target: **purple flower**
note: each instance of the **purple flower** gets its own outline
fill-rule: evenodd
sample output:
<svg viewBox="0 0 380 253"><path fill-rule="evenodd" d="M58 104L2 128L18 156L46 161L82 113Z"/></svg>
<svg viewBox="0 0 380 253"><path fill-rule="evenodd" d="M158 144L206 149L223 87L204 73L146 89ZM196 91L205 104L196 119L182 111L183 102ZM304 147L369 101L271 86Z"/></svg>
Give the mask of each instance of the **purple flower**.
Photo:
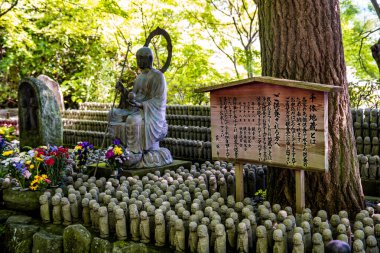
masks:
<svg viewBox="0 0 380 253"><path fill-rule="evenodd" d="M53 152L58 150L57 146L50 146L50 151L54 151Z"/></svg>
<svg viewBox="0 0 380 253"><path fill-rule="evenodd" d="M120 145L121 143L120 139L116 138L115 138L113 142L114 145Z"/></svg>

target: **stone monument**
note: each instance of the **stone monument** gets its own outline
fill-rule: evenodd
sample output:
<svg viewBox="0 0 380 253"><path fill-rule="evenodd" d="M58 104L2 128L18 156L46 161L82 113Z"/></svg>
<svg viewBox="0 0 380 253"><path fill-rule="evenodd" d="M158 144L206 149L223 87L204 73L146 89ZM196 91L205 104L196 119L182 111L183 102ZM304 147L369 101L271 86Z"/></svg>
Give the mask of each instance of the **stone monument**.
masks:
<svg viewBox="0 0 380 253"><path fill-rule="evenodd" d="M22 80L19 86L18 93L19 108L18 109L19 117L20 147L27 146L34 147L46 145L50 145L61 146L63 141L63 129L60 109L52 91L40 80L30 77Z"/></svg>

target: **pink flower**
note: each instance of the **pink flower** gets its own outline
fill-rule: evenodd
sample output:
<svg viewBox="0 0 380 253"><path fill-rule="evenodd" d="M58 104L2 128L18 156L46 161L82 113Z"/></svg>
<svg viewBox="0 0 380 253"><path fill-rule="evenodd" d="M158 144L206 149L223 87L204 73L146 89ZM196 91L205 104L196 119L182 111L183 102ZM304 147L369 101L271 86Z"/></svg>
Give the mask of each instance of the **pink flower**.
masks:
<svg viewBox="0 0 380 253"><path fill-rule="evenodd" d="M46 178L44 181L49 184L51 183L51 180L50 180Z"/></svg>
<svg viewBox="0 0 380 253"><path fill-rule="evenodd" d="M27 170L26 169L23 173L23 176L27 179L29 179L32 174Z"/></svg>
<svg viewBox="0 0 380 253"><path fill-rule="evenodd" d="M114 153L113 155L113 149L109 149L109 151L108 149L105 155L106 159L108 159L112 157L113 157Z"/></svg>

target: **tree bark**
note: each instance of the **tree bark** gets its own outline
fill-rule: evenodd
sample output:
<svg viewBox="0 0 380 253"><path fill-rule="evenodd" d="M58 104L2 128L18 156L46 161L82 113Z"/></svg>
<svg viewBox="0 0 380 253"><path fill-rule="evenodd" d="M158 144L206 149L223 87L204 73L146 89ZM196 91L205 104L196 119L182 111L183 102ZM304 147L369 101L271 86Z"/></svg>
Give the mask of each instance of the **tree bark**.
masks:
<svg viewBox="0 0 380 253"><path fill-rule="evenodd" d="M338 0L256 0L259 8L259 17L262 69L263 76L268 76L342 86L343 92L329 94L328 110L329 152L329 173L323 173L307 172L305 176L305 190L306 206L315 211L325 209L330 215L342 210L346 210L353 214L363 208L364 202L364 195L362 189L349 105L349 99L341 32ZM268 172L268 181L267 198L273 204L290 205L294 207L295 203L295 188L294 171L283 169L270 168Z"/></svg>
<svg viewBox="0 0 380 253"><path fill-rule="evenodd" d="M380 38L379 41L372 46L371 47L372 56L374 59L378 67L379 71L380 74Z"/></svg>

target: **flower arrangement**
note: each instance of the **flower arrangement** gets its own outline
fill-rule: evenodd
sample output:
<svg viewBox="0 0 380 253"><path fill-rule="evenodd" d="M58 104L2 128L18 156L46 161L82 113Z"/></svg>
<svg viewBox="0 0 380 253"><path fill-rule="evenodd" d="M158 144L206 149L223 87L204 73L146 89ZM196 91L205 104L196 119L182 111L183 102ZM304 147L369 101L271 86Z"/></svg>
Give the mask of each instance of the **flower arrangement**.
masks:
<svg viewBox="0 0 380 253"><path fill-rule="evenodd" d="M92 152L94 148L93 145L88 142L84 141L82 142L78 142L74 149L75 159L76 163L78 168L81 168L86 165L88 157Z"/></svg>
<svg viewBox="0 0 380 253"><path fill-rule="evenodd" d="M36 175L35 174L34 179L31 183L29 187L31 190L44 189L51 183L51 181L46 174L42 174L40 177L40 175Z"/></svg>
<svg viewBox="0 0 380 253"><path fill-rule="evenodd" d="M112 144L107 150L105 154L105 158L108 165L112 166L115 170L121 169L126 161L129 159L129 152L126 148L122 146L120 140L116 138L113 142L113 146Z"/></svg>
<svg viewBox="0 0 380 253"><path fill-rule="evenodd" d="M43 168L42 169L47 175L51 181L52 185L58 185L62 180L65 167L67 160L69 156L68 148L63 147L50 146L46 147L38 148L34 149L34 156L35 160L41 164Z"/></svg>

